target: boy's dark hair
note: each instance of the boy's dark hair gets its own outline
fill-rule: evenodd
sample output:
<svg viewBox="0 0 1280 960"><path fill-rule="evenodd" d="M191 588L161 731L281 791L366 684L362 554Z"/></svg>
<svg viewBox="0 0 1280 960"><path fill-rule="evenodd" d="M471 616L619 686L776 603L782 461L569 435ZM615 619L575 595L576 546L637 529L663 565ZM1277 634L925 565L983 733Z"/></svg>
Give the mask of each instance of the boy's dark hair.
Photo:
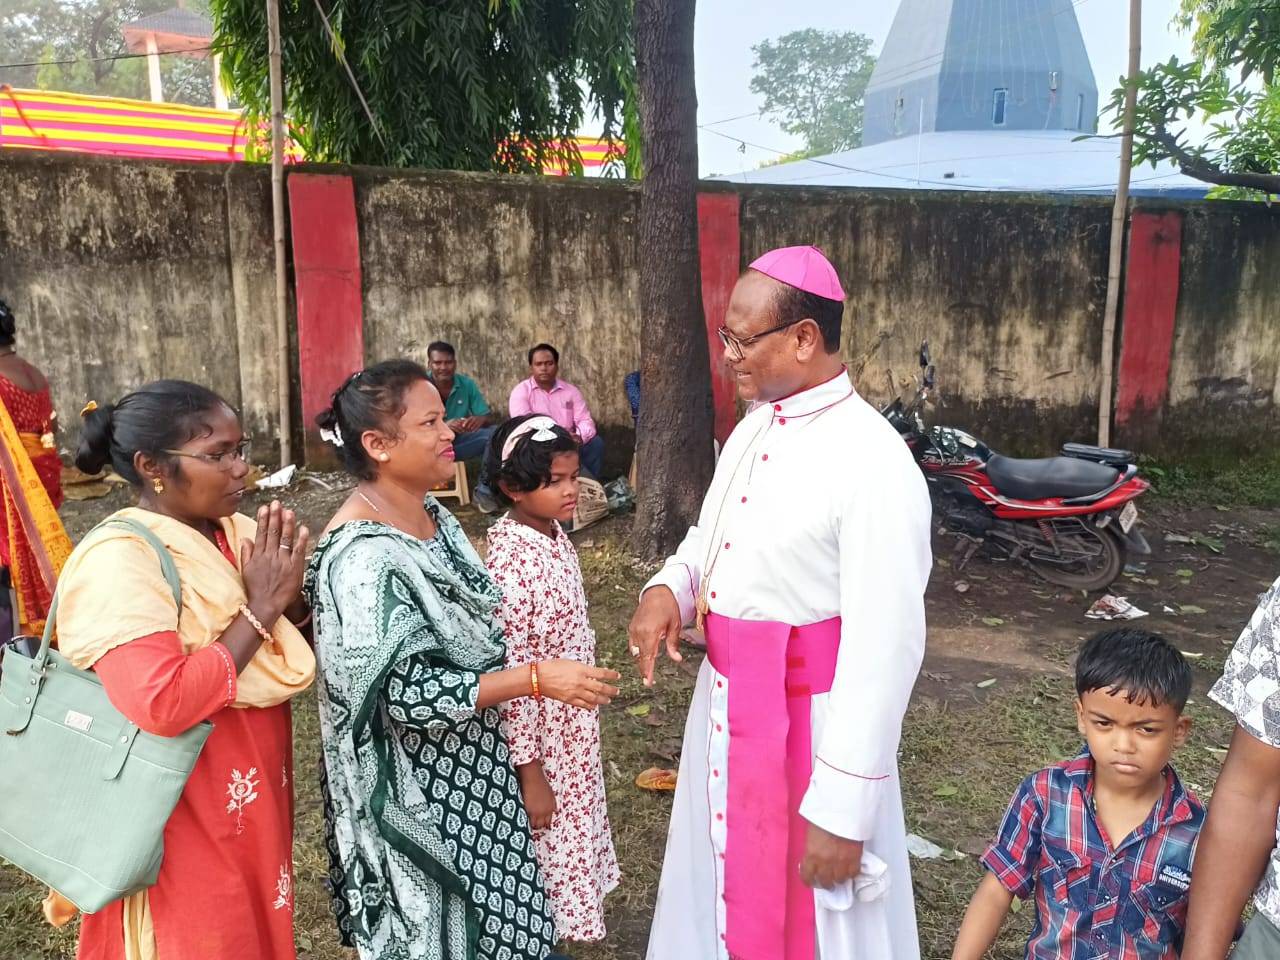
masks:
<svg viewBox="0 0 1280 960"><path fill-rule="evenodd" d="M529 350L527 355L527 359L530 366L532 365L534 356L539 352L545 351L550 353L558 366L560 359L560 355L557 349L553 346L544 342L536 345Z"/></svg>
<svg viewBox="0 0 1280 960"><path fill-rule="evenodd" d="M430 343L427 349L427 355L429 359L432 354L441 353L456 358L456 351L453 345L447 342L441 340L437 340Z"/></svg>
<svg viewBox="0 0 1280 960"><path fill-rule="evenodd" d="M506 463L501 462L502 450L511 434L520 424L540 414L527 414L509 419L496 429L486 448L482 466L482 481L504 505L510 506L513 502L503 489L501 484L520 492L531 492L551 483L553 459L556 455L578 451L578 444L566 430L558 425L551 429L556 439L547 441L535 441L531 433L519 439Z"/></svg>
<svg viewBox="0 0 1280 960"><path fill-rule="evenodd" d="M1078 696L1099 689L1110 693L1125 692L1129 702L1149 703L1154 706L1168 704L1181 714L1190 695L1192 684L1191 667L1180 651L1160 635L1134 628L1124 627L1101 632L1086 642L1079 653L1076 666L1076 688Z"/></svg>
<svg viewBox="0 0 1280 960"><path fill-rule="evenodd" d="M378 430L392 437L398 436L398 422L405 410L404 397L409 388L419 381L430 381L427 372L418 362L402 359L384 361L352 374L332 396L331 406L316 417L316 425L343 438L337 450L346 471L361 480L371 481L377 477L377 466L364 449L361 438L365 431Z"/></svg>

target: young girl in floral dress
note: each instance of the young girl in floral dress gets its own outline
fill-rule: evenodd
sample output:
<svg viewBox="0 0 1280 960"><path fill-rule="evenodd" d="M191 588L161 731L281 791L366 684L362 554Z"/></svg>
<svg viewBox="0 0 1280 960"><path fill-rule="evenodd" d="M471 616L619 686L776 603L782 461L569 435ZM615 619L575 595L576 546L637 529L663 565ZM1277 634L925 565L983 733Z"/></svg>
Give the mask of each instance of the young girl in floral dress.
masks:
<svg viewBox="0 0 1280 960"><path fill-rule="evenodd" d="M572 659L594 665L595 647L577 555L559 522L572 518L578 498L579 455L575 439L545 415L512 418L497 430L486 453L485 473L490 487L511 510L489 530L487 566L504 595L497 613L507 642L506 667L511 668L550 657ZM568 941L598 941L605 936L603 900L618 884L620 876L608 824L597 713L545 699L524 698L504 704L503 717L512 762L517 770L546 888L552 902L558 936Z"/></svg>

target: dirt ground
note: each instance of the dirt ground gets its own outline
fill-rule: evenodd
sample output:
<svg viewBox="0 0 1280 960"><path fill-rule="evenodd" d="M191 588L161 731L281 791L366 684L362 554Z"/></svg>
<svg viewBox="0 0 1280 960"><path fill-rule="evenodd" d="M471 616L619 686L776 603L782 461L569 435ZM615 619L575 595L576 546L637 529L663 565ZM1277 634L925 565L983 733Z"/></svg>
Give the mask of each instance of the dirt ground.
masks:
<svg viewBox="0 0 1280 960"><path fill-rule="evenodd" d="M963 572L952 569L950 540L935 543L937 562L927 599L930 626L927 656L904 729L901 766L909 829L949 850L947 858L912 861L923 957L943 959L980 872L975 861L1020 779L1044 764L1074 753L1080 747L1072 713L1071 663L1080 641L1100 627L1083 616L1092 599L1043 584L1020 568L976 558ZM576 535L599 641L599 660L626 673L621 699L601 713L610 813L625 880L609 901L610 936L602 945L571 945L569 953L580 960L637 960L643 956L664 844L671 795L640 792L632 781L646 766L677 766L684 714L701 653L690 646L685 664L663 664L657 686L647 690L631 674L624 629L647 571L626 552L628 521L619 517ZM1259 595L1280 572L1280 510L1257 508L1188 509L1148 499L1142 520L1154 554L1131 567L1114 589L1151 614L1139 623L1166 635L1194 659L1198 684L1190 708L1197 734L1176 760L1185 780L1204 796L1210 794L1231 728L1230 719L1203 696ZM338 948L324 890L319 804L312 770L318 757L315 705L305 696L295 706L298 798L296 927L301 958L315 960L354 956ZM38 887L8 868L0 868L0 957L69 958L74 954L74 930L51 932L38 921ZM346 495L342 477L322 476L319 484L305 478L282 497L319 529ZM62 512L74 537L127 501L124 490L103 499L69 503ZM992 957L1020 958L1031 911L1024 910L1008 923ZM469 507L458 512L472 538L481 543L488 520Z"/></svg>

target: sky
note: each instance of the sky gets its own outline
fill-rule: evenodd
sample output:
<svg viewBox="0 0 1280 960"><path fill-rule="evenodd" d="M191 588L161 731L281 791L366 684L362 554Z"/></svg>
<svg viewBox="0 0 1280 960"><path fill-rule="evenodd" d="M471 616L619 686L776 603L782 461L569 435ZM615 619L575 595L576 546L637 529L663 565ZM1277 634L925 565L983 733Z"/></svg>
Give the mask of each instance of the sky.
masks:
<svg viewBox="0 0 1280 960"><path fill-rule="evenodd" d="M897 8L897 0L697 0L695 51L699 108L699 169L702 176L753 170L763 162L802 146L800 139L789 136L766 118L751 117L719 122L758 111L762 98L750 92L754 44L805 28L861 32L873 38L873 50L879 53ZM1128 4L1122 0L1052 0L1056 10L1073 4L1094 69L1101 103L1107 101L1126 69L1128 54ZM1180 0L1146 0L1143 4L1142 61L1144 68L1177 55L1185 60L1190 52L1190 38L1169 26ZM753 144L742 151L740 142L726 137L735 137ZM1015 1L1008 4L1012 12L1021 5Z"/></svg>

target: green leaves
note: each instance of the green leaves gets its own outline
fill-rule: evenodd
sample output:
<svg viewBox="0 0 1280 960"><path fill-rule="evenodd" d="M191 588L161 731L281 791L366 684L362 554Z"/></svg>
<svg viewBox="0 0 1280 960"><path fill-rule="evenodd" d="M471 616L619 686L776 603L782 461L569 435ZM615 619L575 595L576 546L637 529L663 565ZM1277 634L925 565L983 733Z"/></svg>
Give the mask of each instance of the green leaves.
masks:
<svg viewBox="0 0 1280 960"><path fill-rule="evenodd" d="M281 21L286 110L294 138L314 160L398 166L538 173L551 160L578 174L583 168L574 138L590 116L598 117L606 138L619 138L634 76L631 0L435 0L429 4L418 0L282 0ZM235 94L255 119L269 115L265 18L261 0L211 0L217 42L225 48L224 71ZM374 122L365 113L357 88L363 95ZM334 34L331 40L323 21L327 18Z"/></svg>
<svg viewBox="0 0 1280 960"><path fill-rule="evenodd" d="M1177 24L1193 33L1194 60L1183 64L1176 57L1139 74L1134 157L1135 164L1176 161L1185 173L1219 186L1213 195L1252 200L1280 192L1280 90L1274 85L1276 68L1280 63L1280 3L1259 4L1256 0L1183 0ZM1118 119L1122 111L1123 87L1116 90L1106 110Z"/></svg>
<svg viewBox="0 0 1280 960"><path fill-rule="evenodd" d="M805 29L755 45L751 91L764 97L762 113L773 116L784 131L805 137L805 155L811 156L849 149L860 145L863 120L863 96L875 64L869 37L859 33Z"/></svg>
<svg viewBox="0 0 1280 960"><path fill-rule="evenodd" d="M0 70L0 79L17 87L31 87L145 99L149 97L148 70L145 58L107 59L128 53L121 30L125 24L175 6L172 0L5 0L0 3L0 63L41 64ZM208 61L163 55L160 67L165 98L170 101L212 106L212 88ZM187 8L202 13L203 0L190 0ZM76 60L72 63L51 63L55 60Z"/></svg>

